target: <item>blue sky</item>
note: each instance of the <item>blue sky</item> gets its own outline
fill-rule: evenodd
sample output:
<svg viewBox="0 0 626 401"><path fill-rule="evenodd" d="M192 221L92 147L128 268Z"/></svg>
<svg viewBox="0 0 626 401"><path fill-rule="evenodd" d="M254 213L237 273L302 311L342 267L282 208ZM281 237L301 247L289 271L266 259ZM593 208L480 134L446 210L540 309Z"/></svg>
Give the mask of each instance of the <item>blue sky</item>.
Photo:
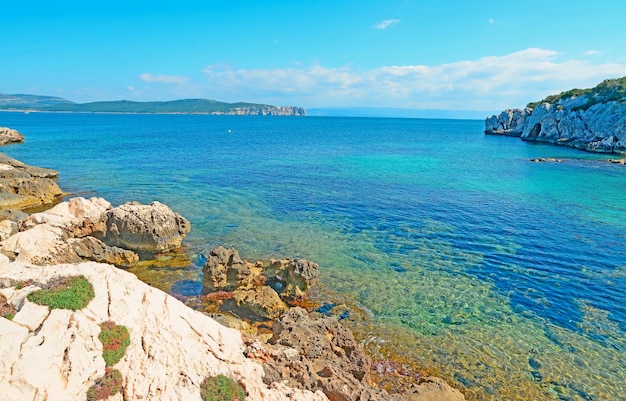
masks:
<svg viewBox="0 0 626 401"><path fill-rule="evenodd" d="M395 0L277 1L217 0L171 2L119 0L22 1L6 1L0 3L0 93L23 93L58 96L79 102L126 99L139 101L205 98L231 102L241 101L310 107L347 107L356 106L437 109L497 110L515 107L573 87L591 87L604 79L626 76L626 0L576 1L527 0L520 2L482 0L428 1Z"/></svg>

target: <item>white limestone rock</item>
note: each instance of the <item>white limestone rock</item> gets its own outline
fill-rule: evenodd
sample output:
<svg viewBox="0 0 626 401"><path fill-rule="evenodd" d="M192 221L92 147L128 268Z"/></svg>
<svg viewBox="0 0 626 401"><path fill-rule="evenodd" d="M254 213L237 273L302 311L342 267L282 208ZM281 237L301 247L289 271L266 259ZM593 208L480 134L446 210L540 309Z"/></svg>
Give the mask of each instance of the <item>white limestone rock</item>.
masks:
<svg viewBox="0 0 626 401"><path fill-rule="evenodd" d="M0 268L0 285L29 281L43 287L60 276L85 275L94 286L95 298L81 311L52 310L36 330L31 331L17 323L0 318L0 392L8 400L57 400L84 399L88 389L104 372L101 344L98 339L100 323L111 320L128 328L131 342L123 359L114 366L123 376L123 399L162 400L200 400L199 385L206 376L225 374L243 383L251 400L328 400L323 394L289 388L278 382L268 386L263 383L263 370L260 364L244 356L245 345L239 332L222 326L207 316L191 309L172 297L138 280L134 275L111 266L92 262L60 265L50 268L15 262Z"/></svg>

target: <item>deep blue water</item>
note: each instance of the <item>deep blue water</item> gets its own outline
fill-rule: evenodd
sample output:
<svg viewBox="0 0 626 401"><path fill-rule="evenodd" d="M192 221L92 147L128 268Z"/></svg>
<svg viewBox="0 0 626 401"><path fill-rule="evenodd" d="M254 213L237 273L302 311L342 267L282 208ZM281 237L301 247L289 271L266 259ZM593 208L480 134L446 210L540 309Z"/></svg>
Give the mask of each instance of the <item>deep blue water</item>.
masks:
<svg viewBox="0 0 626 401"><path fill-rule="evenodd" d="M321 264L324 285L352 296L368 309L380 326L405 331L416 343L403 344L419 363L446 365L448 378L476 399L515 399L516 385L535 399L617 399L626 392L626 222L626 167L596 161L600 156L562 147L524 143L518 139L483 135L483 121L459 120L171 115L114 115L22 113L0 113L0 125L17 129L27 137L24 144L5 146L2 151L24 162L60 170L60 187L81 196L103 196L115 205L129 200L165 202L192 222L193 229L187 241L190 247L202 251L218 243L235 247L248 259L303 256ZM564 163L531 163L534 157L565 157ZM199 288L190 281L185 286Z"/></svg>

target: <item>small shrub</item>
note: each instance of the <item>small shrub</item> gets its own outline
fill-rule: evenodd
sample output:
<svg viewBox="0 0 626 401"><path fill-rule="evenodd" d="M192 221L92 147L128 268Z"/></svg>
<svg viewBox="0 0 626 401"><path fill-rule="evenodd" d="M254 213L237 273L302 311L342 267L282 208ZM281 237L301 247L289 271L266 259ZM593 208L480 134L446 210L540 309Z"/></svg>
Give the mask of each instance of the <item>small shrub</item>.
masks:
<svg viewBox="0 0 626 401"><path fill-rule="evenodd" d="M35 291L27 296L28 300L35 303L48 306L53 309L62 309L79 310L87 306L88 304L95 296L93 287L86 277L79 275L65 278L61 283L49 289Z"/></svg>
<svg viewBox="0 0 626 401"><path fill-rule="evenodd" d="M125 352L130 343L130 336L126 327L122 325L116 325L113 321L108 321L100 324L101 330L99 338L103 345L103 357L107 366L114 366L125 354Z"/></svg>
<svg viewBox="0 0 626 401"><path fill-rule="evenodd" d="M201 384L200 388L201 394L202 401L245 401L246 395L244 388L241 385L231 378L221 375L205 378Z"/></svg>
<svg viewBox="0 0 626 401"><path fill-rule="evenodd" d="M87 396L87 401L95 401L107 399L107 398L120 392L122 388L122 378L121 374L118 370L108 367L106 367L105 375L96 380L95 384L88 389Z"/></svg>

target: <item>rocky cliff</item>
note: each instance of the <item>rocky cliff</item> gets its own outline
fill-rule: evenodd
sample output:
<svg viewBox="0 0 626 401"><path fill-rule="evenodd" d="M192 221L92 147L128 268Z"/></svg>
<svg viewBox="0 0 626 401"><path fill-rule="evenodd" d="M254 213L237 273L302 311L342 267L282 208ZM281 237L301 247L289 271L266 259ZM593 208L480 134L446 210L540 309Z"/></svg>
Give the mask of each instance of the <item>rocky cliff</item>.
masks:
<svg viewBox="0 0 626 401"><path fill-rule="evenodd" d="M549 97L539 102L529 104L525 109L510 109L486 119L485 124L485 134L491 134L517 136L524 140L553 143L599 153L626 153L626 77L620 79L606 80L594 88L581 90L575 89Z"/></svg>

